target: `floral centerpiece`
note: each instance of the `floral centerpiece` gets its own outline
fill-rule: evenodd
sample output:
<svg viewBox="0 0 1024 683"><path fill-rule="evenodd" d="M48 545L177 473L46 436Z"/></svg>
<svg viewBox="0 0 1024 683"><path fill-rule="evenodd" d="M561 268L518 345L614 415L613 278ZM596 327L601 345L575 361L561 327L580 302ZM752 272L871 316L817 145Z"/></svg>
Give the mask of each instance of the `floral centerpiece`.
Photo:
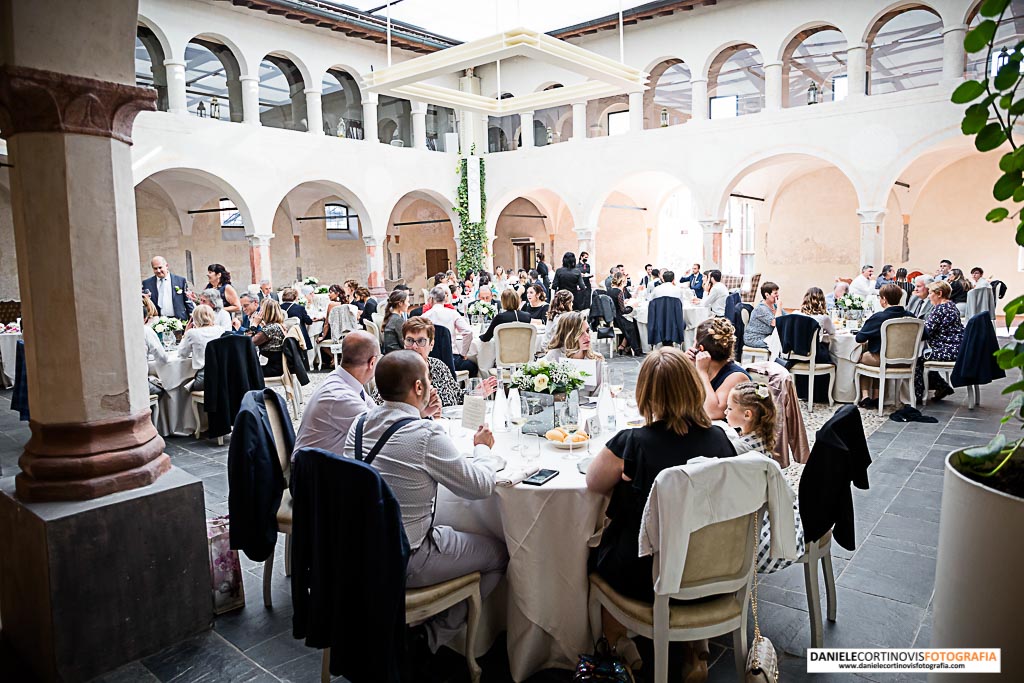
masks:
<svg viewBox="0 0 1024 683"><path fill-rule="evenodd" d="M165 332L169 332L184 331L185 327L184 323L179 318L171 317L159 316L153 324L152 327L154 331L161 335Z"/></svg>
<svg viewBox="0 0 1024 683"><path fill-rule="evenodd" d="M836 300L836 306L843 314L847 319L856 320L863 317L866 307L866 302L865 298L859 295L849 293Z"/></svg>
<svg viewBox="0 0 1024 683"><path fill-rule="evenodd" d="M317 278L311 276L307 277L303 280L303 284L306 285L315 287L320 284Z"/></svg>
<svg viewBox="0 0 1024 683"><path fill-rule="evenodd" d="M469 305L468 314L472 316L481 316L487 318L493 318L497 313L497 308L494 304L478 300Z"/></svg>
<svg viewBox="0 0 1024 683"><path fill-rule="evenodd" d="M540 360L523 366L512 373L510 381L512 387L519 389L526 404L527 423L523 426L523 432L544 435L554 427L577 422L579 401L577 392L584 384L584 380L589 374L571 363Z"/></svg>
<svg viewBox="0 0 1024 683"><path fill-rule="evenodd" d="M316 286L315 289L315 294L328 294L329 292L329 288L325 286Z"/></svg>

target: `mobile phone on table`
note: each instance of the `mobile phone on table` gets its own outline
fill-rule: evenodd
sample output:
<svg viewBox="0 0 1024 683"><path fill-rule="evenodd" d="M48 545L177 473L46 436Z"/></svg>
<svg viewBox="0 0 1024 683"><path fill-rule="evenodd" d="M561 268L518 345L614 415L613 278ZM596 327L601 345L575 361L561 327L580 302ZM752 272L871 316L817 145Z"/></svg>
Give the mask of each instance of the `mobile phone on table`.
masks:
<svg viewBox="0 0 1024 683"><path fill-rule="evenodd" d="M537 486L541 486L552 479L559 474L559 470L547 469L542 469L529 477L524 479L522 483Z"/></svg>

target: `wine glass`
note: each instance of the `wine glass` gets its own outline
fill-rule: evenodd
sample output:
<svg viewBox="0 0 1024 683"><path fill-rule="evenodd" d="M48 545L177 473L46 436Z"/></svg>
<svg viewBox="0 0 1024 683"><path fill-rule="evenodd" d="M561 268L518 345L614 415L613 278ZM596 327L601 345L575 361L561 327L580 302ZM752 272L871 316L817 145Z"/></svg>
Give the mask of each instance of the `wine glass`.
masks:
<svg viewBox="0 0 1024 683"><path fill-rule="evenodd" d="M608 373L609 389L612 398L616 398L622 391L624 387L624 383L623 370L616 368L611 368Z"/></svg>
<svg viewBox="0 0 1024 683"><path fill-rule="evenodd" d="M526 422L528 410L524 411L523 405L527 399L521 398L518 400L509 401L509 420L517 429L517 441L516 445L512 447L512 450L523 452L523 427Z"/></svg>

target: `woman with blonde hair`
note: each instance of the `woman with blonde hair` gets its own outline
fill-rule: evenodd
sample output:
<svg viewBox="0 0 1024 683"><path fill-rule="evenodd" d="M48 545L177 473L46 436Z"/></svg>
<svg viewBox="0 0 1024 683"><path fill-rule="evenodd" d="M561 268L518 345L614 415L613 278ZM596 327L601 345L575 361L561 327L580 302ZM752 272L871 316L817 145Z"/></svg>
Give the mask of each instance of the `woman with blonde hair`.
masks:
<svg viewBox="0 0 1024 683"><path fill-rule="evenodd" d="M599 392L602 380L603 356L593 351L589 326L583 312L573 312L562 315L547 346L548 351L544 358L556 362L564 360L596 360L596 383L592 386L580 390L580 394L588 396L595 395Z"/></svg>
<svg viewBox="0 0 1024 683"><path fill-rule="evenodd" d="M200 304L193 311L191 315L190 327L185 331L178 349L178 357L183 358L192 358L192 368L196 371L193 387L189 391L203 391L204 383L205 352L207 344L212 340L218 338L226 332L215 324L215 316L212 308L204 304Z"/></svg>
<svg viewBox="0 0 1024 683"><path fill-rule="evenodd" d="M554 335L557 325L557 321L563 314L572 312L574 307L575 299L573 293L567 290L558 290L553 293L552 301L548 308L546 330L543 342L543 348L547 348Z"/></svg>
<svg viewBox="0 0 1024 683"><path fill-rule="evenodd" d="M283 346L285 337L284 322L284 316L278 302L268 297L262 301L260 316L262 323L259 331L252 338L253 343L258 349L261 355L267 358L267 362L263 367L263 373L265 377L280 377L283 373Z"/></svg>
<svg viewBox="0 0 1024 683"><path fill-rule="evenodd" d="M724 430L711 422L704 408L706 399L704 383L685 353L671 346L652 350L640 368L636 389L637 406L644 420L644 426L620 431L608 441L589 466L586 476L588 490L612 497L606 514L611 520L590 560L594 571L618 592L635 600L653 602L652 556L638 557L638 538L644 507L656 478L662 470L686 464L691 457L725 458L735 455L735 450ZM627 636L626 629L602 609L604 634L620 656L634 669L641 664L635 645ZM707 670L705 643L690 643L688 657L692 671Z"/></svg>
<svg viewBox="0 0 1024 683"><path fill-rule="evenodd" d="M737 385L750 379L743 368L733 360L736 338L734 326L725 318L713 317L700 324L697 329L695 343L685 354L694 364L706 395L704 406L709 417L713 420L720 420L724 418L730 392Z"/></svg>

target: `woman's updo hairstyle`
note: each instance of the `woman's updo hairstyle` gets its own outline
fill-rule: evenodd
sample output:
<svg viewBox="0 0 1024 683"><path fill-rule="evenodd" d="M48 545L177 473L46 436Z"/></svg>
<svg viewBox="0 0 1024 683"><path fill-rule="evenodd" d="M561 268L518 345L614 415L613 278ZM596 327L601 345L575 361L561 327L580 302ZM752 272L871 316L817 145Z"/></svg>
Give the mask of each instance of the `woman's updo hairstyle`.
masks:
<svg viewBox="0 0 1024 683"><path fill-rule="evenodd" d="M733 356L736 342L735 328L727 319L720 317L713 317L700 324L696 331L696 347L701 347L716 361L724 361Z"/></svg>

